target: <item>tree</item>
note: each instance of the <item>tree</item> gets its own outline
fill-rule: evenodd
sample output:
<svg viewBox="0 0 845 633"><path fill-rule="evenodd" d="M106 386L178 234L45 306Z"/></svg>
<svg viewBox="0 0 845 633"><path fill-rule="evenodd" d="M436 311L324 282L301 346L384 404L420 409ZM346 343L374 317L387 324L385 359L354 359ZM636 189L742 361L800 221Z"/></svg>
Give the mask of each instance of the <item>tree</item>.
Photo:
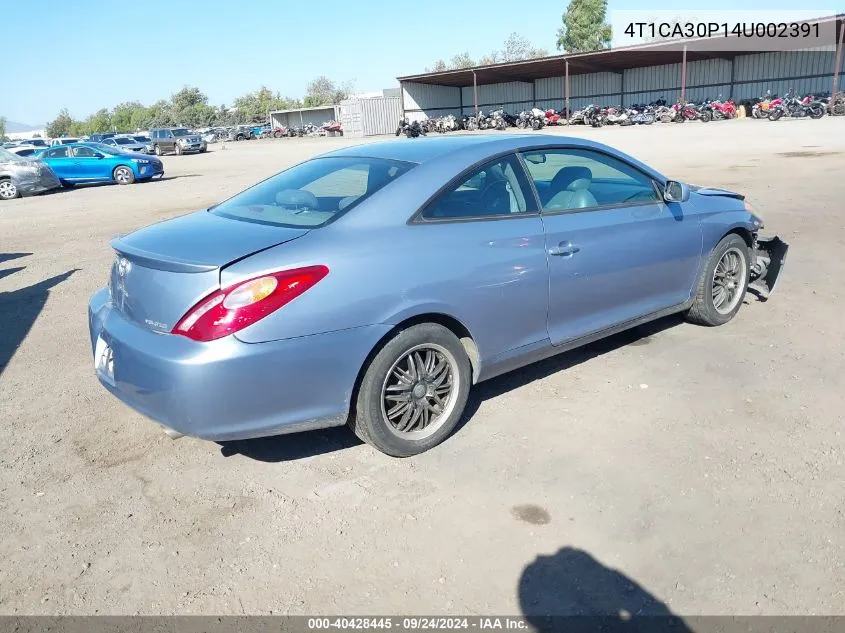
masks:
<svg viewBox="0 0 845 633"><path fill-rule="evenodd" d="M434 64L432 68L426 68L424 72L441 72L449 69L445 61L439 58Z"/></svg>
<svg viewBox="0 0 845 633"><path fill-rule="evenodd" d="M450 68L455 69L469 68L470 67L475 66L475 63L469 53L470 52L464 52L456 55L451 58L450 63Z"/></svg>
<svg viewBox="0 0 845 633"><path fill-rule="evenodd" d="M126 102L117 105L112 109L111 116L111 124L114 130L119 132L128 131L133 131L138 128L133 127L132 120L136 111L145 110L144 106L138 102Z"/></svg>
<svg viewBox="0 0 845 633"><path fill-rule="evenodd" d="M0 141L6 141L6 126L7 120L5 116L0 116Z"/></svg>
<svg viewBox="0 0 845 633"><path fill-rule="evenodd" d="M304 107L312 107L324 105L330 105L339 103L348 97L353 90L353 83L349 81L339 85L325 76L320 76L310 82L306 88L306 95L303 101Z"/></svg>
<svg viewBox="0 0 845 633"><path fill-rule="evenodd" d="M90 116L87 121L88 127L88 133L95 133L111 131L112 129L112 122L109 110L102 108Z"/></svg>
<svg viewBox="0 0 845 633"><path fill-rule="evenodd" d="M501 53L501 61L508 62L524 60L547 56L549 52L545 49L539 48L534 48L528 39L516 32L512 32L505 42L505 46Z"/></svg>
<svg viewBox="0 0 845 633"><path fill-rule="evenodd" d="M557 33L557 49L572 53L587 52L609 48L612 35L611 26L605 22L607 10L607 0L571 0L562 18L562 25Z"/></svg>
<svg viewBox="0 0 845 633"><path fill-rule="evenodd" d="M171 104L174 111L178 111L192 107L201 104L208 104L208 98L199 88L188 86L184 86L181 90L171 96Z"/></svg>
<svg viewBox="0 0 845 633"><path fill-rule="evenodd" d="M46 128L46 133L50 138L55 138L69 135L73 120L66 109L62 109L54 120L49 123Z"/></svg>

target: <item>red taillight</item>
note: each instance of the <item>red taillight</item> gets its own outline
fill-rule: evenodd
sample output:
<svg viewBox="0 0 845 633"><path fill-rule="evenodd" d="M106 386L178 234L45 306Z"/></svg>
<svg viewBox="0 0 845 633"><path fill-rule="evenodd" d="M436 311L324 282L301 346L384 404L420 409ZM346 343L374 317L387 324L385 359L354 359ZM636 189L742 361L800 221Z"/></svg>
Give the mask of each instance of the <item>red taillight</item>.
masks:
<svg viewBox="0 0 845 633"><path fill-rule="evenodd" d="M197 341L206 342L232 334L254 323L288 303L305 292L326 276L329 271L327 267L320 265L278 272L251 279L212 293L193 306L173 328L172 333L182 335Z"/></svg>

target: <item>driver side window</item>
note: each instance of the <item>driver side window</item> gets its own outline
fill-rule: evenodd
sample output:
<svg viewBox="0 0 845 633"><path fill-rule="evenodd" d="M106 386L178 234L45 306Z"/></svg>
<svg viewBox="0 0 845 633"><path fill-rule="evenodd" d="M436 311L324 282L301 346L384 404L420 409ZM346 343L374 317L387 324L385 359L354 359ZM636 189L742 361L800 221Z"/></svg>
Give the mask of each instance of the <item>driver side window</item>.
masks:
<svg viewBox="0 0 845 633"><path fill-rule="evenodd" d="M459 185L449 188L422 212L422 217L428 220L471 219L484 219L492 217L502 217L537 211L535 202L521 165L513 154L493 161L484 165L465 177Z"/></svg>

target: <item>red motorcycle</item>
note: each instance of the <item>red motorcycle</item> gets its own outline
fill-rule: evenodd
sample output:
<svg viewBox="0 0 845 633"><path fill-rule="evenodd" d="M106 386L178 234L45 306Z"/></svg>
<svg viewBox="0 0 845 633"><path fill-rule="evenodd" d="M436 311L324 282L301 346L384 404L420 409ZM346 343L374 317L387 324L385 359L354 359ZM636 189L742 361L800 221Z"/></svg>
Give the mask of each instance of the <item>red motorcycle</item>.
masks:
<svg viewBox="0 0 845 633"><path fill-rule="evenodd" d="M719 98L711 103L713 111L713 119L715 120L736 118L736 106L733 101L721 102L721 94Z"/></svg>
<svg viewBox="0 0 845 633"><path fill-rule="evenodd" d="M679 101L672 106L672 108L675 112L675 116L671 120L678 123L682 123L688 120L694 120L699 118L699 111L695 104L691 103L687 103L682 105Z"/></svg>
<svg viewBox="0 0 845 633"><path fill-rule="evenodd" d="M545 111L545 125L562 125L561 121L562 117L553 109L549 109Z"/></svg>

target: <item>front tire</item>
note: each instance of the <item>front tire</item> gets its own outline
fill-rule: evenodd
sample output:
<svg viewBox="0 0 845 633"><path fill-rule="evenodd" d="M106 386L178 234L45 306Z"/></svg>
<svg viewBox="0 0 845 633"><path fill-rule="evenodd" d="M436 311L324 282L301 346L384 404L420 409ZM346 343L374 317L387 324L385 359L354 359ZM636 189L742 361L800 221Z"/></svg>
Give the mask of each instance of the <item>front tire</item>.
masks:
<svg viewBox="0 0 845 633"><path fill-rule="evenodd" d="M471 383L471 365L460 340L448 328L432 323L422 323L400 331L378 351L367 366L358 391L355 410L348 423L358 437L384 453L396 457L407 457L427 451L445 440L455 428L464 411Z"/></svg>
<svg viewBox="0 0 845 633"><path fill-rule="evenodd" d="M113 172L113 178L116 183L120 185L129 185L135 183L135 175L131 168L124 166L117 166Z"/></svg>
<svg viewBox="0 0 845 633"><path fill-rule="evenodd" d="M183 151L181 146L179 143L175 143L177 144L174 144L174 151L176 155L182 155Z"/></svg>
<svg viewBox="0 0 845 633"><path fill-rule="evenodd" d="M685 316L690 322L707 326L723 325L732 319L740 309L747 290L749 274L749 249L745 241L738 234L728 234L719 242L710 255L698 281L693 304Z"/></svg>
<svg viewBox="0 0 845 633"><path fill-rule="evenodd" d="M20 192L14 182L9 178L0 179L0 200L9 200L14 199L20 196Z"/></svg>
<svg viewBox="0 0 845 633"><path fill-rule="evenodd" d="M157 143L154 147L154 152L156 156L161 156L162 154L162 152L160 147Z"/></svg>

